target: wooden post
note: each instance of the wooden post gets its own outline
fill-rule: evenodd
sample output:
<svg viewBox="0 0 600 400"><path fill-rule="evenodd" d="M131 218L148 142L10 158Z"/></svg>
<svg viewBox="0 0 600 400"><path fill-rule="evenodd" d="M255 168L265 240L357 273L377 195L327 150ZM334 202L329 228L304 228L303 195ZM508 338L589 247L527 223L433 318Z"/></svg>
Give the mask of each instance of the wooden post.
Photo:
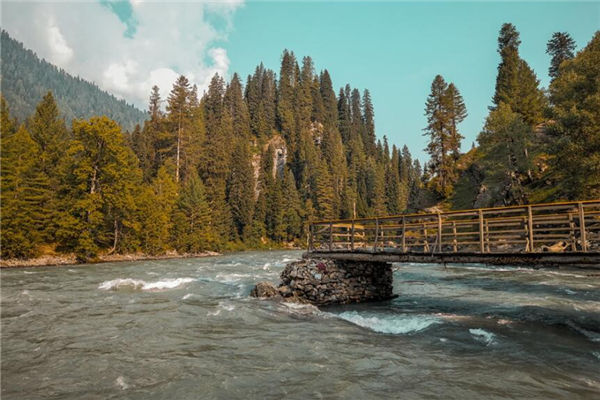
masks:
<svg viewBox="0 0 600 400"><path fill-rule="evenodd" d="M533 252L534 250L534 242L533 225L532 208L529 204L529 206L527 206L527 222L528 230L529 248L529 252Z"/></svg>
<svg viewBox="0 0 600 400"><path fill-rule="evenodd" d="M583 205L580 201L578 204L578 210L580 226L580 232L581 248L583 252L587 252L587 240L586 236L585 219Z"/></svg>
<svg viewBox="0 0 600 400"><path fill-rule="evenodd" d="M377 218L375 219L376 225L375 239L374 241L373 250L375 253L377 249L377 245L379 233L379 220Z"/></svg>
<svg viewBox="0 0 600 400"><path fill-rule="evenodd" d="M402 252L405 253L406 253L406 242L405 238L406 232L406 228L405 217L402 217Z"/></svg>
<svg viewBox="0 0 600 400"><path fill-rule="evenodd" d="M571 248L572 252L577 250L575 232L575 224L573 218L573 214L569 213L569 218L570 236Z"/></svg>
<svg viewBox="0 0 600 400"><path fill-rule="evenodd" d="M485 252L484 243L484 233L483 220L484 222L483 214L481 209L478 210L479 222L479 226L480 246L480 252L483 253Z"/></svg>
<svg viewBox="0 0 600 400"><path fill-rule="evenodd" d="M452 223L454 239L453 237L453 251L456 253L458 251L457 246L457 237L456 222L453 221Z"/></svg>
<svg viewBox="0 0 600 400"><path fill-rule="evenodd" d="M354 238L355 228L355 224L354 220L352 220L351 233L351 251L354 251Z"/></svg>
<svg viewBox="0 0 600 400"><path fill-rule="evenodd" d="M437 249L438 247L438 252L442 253L442 220L441 215L442 214L438 213L438 225L437 240L438 244Z"/></svg>
<svg viewBox="0 0 600 400"><path fill-rule="evenodd" d="M490 248L489 229L489 223L486 219L486 221L484 221L485 233L485 244L486 252L490 253Z"/></svg>
<svg viewBox="0 0 600 400"><path fill-rule="evenodd" d="M424 222L422 225L423 226L424 244L424 252L429 252L429 248L427 232L426 225Z"/></svg>
<svg viewBox="0 0 600 400"><path fill-rule="evenodd" d="M314 228L313 224L310 224L309 227L309 251L313 251L314 249Z"/></svg>
<svg viewBox="0 0 600 400"><path fill-rule="evenodd" d="M332 251L333 249L333 233L332 231L333 227L333 223L331 222L330 221L329 228L329 251Z"/></svg>

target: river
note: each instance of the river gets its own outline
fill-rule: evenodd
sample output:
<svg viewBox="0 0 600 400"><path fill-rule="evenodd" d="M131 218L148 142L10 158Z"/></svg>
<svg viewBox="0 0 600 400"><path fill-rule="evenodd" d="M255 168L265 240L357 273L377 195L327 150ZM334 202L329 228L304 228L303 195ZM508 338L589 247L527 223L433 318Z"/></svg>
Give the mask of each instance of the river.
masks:
<svg viewBox="0 0 600 400"><path fill-rule="evenodd" d="M432 398L470 399L489 398L600 399L600 276L583 271L545 271L477 266L395 265L394 292L400 296L388 302L318 308L248 298L252 286L260 280L276 281L286 263L300 257L300 251L238 253L215 257L40 268L6 269L1 270L1 399L211 399L286 398L409 399Z"/></svg>

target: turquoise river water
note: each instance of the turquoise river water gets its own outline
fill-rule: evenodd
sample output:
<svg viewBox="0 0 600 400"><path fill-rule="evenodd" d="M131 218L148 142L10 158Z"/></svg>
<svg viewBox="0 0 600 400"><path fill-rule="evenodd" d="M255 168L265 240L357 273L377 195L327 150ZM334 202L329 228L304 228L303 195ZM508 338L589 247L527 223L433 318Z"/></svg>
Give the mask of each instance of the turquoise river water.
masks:
<svg viewBox="0 0 600 400"><path fill-rule="evenodd" d="M217 257L1 270L1 399L305 399L309 398L380 399L481 399L508 398L531 399L600 399L600 271L559 271L475 266L395 265L394 288L397 298L386 302L318 308L249 298L254 283L265 280L277 282L285 264L302 256L298 251L236 253Z"/></svg>

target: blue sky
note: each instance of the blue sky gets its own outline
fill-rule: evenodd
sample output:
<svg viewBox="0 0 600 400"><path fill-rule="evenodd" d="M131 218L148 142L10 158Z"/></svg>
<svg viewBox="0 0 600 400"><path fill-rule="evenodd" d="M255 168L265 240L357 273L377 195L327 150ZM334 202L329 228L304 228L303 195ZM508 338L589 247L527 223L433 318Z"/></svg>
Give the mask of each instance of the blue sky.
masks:
<svg viewBox="0 0 600 400"><path fill-rule="evenodd" d="M378 136L387 135L391 143L408 145L412 153L426 160L424 149L426 141L421 129L425 126L424 105L433 77L438 74L455 83L463 95L470 115L461 126L464 137L463 149L469 149L481 128L491 102L499 58L496 39L502 22L513 22L521 33L521 56L534 68L543 86L549 85L547 73L549 58L545 53L546 43L554 31L567 31L574 37L579 47L584 46L600 26L600 3L547 2L525 3L452 3L362 2L322 4L311 2L277 3L262 2L248 4L236 12L226 46L231 62L231 69L245 76L251 72L257 60L262 60L269 67L277 70L281 51L285 48L293 50L299 58L309 54L315 62L317 70L327 67L337 88L348 82L359 89L368 88L372 94L376 116L376 129Z"/></svg>
<svg viewBox="0 0 600 400"><path fill-rule="evenodd" d="M549 58L545 53L545 45L554 31L567 31L574 37L580 50L600 27L600 2L527 2L386 2L249 1L237 0L224 2L204 1L165 2L138 0L112 2L107 0L68 2L19 2L2 0L2 27L41 56L70 72L96 82L100 87L145 108L151 85L158 84L165 97L178 74L185 74L203 90L213 74L218 73L230 78L237 71L244 79L261 62L278 72L281 53L286 48L295 52L299 60L306 54L313 58L317 71L327 67L337 89L347 83L362 90L369 88L375 107L377 136L387 135L391 144L408 145L412 153L424 161L426 140L421 134L426 121L422 110L434 76L440 74L459 88L465 100L469 115L460 128L464 136L463 150L470 148L482 126L491 101L499 58L496 39L502 22L513 22L521 33L521 55L534 69L543 86L547 87Z"/></svg>

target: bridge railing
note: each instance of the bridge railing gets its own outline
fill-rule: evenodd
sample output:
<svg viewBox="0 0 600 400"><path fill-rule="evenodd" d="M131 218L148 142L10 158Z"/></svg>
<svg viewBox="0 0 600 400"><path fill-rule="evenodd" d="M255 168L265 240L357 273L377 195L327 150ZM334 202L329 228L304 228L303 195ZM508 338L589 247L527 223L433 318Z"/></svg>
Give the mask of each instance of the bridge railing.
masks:
<svg viewBox="0 0 600 400"><path fill-rule="evenodd" d="M369 251L376 252L389 251L405 253L515 253L553 251L558 252L600 252L600 200L569 202L490 208L423 214L408 214L383 217L320 221L310 224L309 251Z"/></svg>

